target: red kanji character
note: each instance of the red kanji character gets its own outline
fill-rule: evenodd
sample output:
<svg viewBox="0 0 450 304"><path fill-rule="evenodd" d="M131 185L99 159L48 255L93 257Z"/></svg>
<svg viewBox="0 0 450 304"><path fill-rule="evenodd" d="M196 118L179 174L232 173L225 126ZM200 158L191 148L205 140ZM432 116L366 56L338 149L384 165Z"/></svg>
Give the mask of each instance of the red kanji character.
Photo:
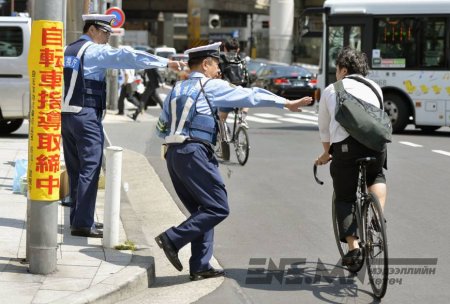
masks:
<svg viewBox="0 0 450 304"><path fill-rule="evenodd" d="M37 189L41 189L46 188L47 190L47 194L49 195L53 194L53 188L59 189L60 185L60 180L53 177L53 175L51 175L47 178L37 178L36 181L36 187Z"/></svg>
<svg viewBox="0 0 450 304"><path fill-rule="evenodd" d="M58 86L62 86L62 73L54 70L50 70L52 71L40 71L41 77L41 81L39 85L42 86L47 87L51 87L49 88L54 89Z"/></svg>
<svg viewBox="0 0 450 304"><path fill-rule="evenodd" d="M44 28L42 31L42 45L44 46L51 45L62 46L63 44L63 30L55 27L50 27L52 28Z"/></svg>
<svg viewBox="0 0 450 304"><path fill-rule="evenodd" d="M38 109L45 109L46 102L49 106L49 109L61 109L61 92L56 91L52 91L48 94L45 90L42 90L39 94L39 98L38 103L39 101Z"/></svg>
<svg viewBox="0 0 450 304"><path fill-rule="evenodd" d="M38 133L38 145L37 149L44 149L50 152L59 150L60 146L60 140L61 136L60 134L44 133Z"/></svg>
<svg viewBox="0 0 450 304"><path fill-rule="evenodd" d="M48 172L52 172L54 173L59 172L60 168L60 155L58 154L51 155L47 156L43 154L40 154L36 159L36 171L41 173Z"/></svg>
<svg viewBox="0 0 450 304"><path fill-rule="evenodd" d="M53 130L59 130L61 126L61 113L58 111L53 111L55 110L48 112L39 112L38 121L38 127L42 127L46 130L53 128Z"/></svg>

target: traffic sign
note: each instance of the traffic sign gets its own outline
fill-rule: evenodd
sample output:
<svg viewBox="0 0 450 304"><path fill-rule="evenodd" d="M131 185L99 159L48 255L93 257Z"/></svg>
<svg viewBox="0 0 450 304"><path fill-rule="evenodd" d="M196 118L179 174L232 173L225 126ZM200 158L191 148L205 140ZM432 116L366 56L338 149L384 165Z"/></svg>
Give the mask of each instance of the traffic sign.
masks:
<svg viewBox="0 0 450 304"><path fill-rule="evenodd" d="M119 28L123 26L125 22L125 15L122 9L118 7L110 7L110 8L106 10L105 14L111 14L115 16L115 20L113 22L111 26L114 28Z"/></svg>

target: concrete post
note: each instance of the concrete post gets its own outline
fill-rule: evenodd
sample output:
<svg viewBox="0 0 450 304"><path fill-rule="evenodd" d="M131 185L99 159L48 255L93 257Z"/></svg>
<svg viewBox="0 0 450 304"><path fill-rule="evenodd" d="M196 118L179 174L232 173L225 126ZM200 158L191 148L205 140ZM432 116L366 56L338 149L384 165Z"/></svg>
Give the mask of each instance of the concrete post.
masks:
<svg viewBox="0 0 450 304"><path fill-rule="evenodd" d="M115 146L106 147L106 175L104 216L104 224L103 247L112 248L119 244L120 205L122 164L122 154L123 148Z"/></svg>
<svg viewBox="0 0 450 304"><path fill-rule="evenodd" d="M107 82L108 86L107 95L107 104L109 109L114 110L118 109L118 89L119 91L118 82L118 69L109 69L107 75ZM113 47L118 47L121 42L121 37L119 36L112 35L109 40L109 44ZM122 0L112 0L111 6L122 8Z"/></svg>
<svg viewBox="0 0 450 304"><path fill-rule="evenodd" d="M32 274L48 274L56 271L57 253L58 201L37 201L29 200L30 212L29 217L30 223L27 228L31 228L27 233L27 240L29 240L29 269ZM64 3L60 0L34 0L33 17L34 20L46 20L63 21L63 13Z"/></svg>
<svg viewBox="0 0 450 304"><path fill-rule="evenodd" d="M66 34L66 45L78 40L82 33L83 26L84 24L82 20L82 16L84 7L84 2L79 0L67 0L67 5L66 28L65 30Z"/></svg>
<svg viewBox="0 0 450 304"><path fill-rule="evenodd" d="M292 60L292 53L293 45L292 41L294 16L294 0L272 0L270 7L270 26L269 30L270 42L270 60L282 62L290 64Z"/></svg>

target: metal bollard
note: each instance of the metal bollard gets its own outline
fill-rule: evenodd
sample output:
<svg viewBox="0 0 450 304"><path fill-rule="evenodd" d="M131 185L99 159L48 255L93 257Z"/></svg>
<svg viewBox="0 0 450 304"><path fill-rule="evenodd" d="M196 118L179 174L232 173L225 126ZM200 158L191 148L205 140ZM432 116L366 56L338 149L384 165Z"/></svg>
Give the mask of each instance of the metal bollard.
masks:
<svg viewBox="0 0 450 304"><path fill-rule="evenodd" d="M104 224L103 247L112 248L119 244L119 234L120 212L121 181L122 161L122 154L123 148L115 146L106 147L106 170L105 179L106 177L105 194L104 219Z"/></svg>

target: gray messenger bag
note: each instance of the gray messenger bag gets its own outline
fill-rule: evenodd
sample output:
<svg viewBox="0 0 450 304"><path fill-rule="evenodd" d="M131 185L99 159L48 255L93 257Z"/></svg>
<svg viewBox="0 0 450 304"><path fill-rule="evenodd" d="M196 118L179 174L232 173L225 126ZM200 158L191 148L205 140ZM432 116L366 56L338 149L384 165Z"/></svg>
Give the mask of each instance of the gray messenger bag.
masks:
<svg viewBox="0 0 450 304"><path fill-rule="evenodd" d="M390 118L385 111L382 99L378 92L371 83L361 77L352 76L348 76L348 78L361 82L368 86L374 92L378 99L380 104L379 108L352 95L345 90L341 79L333 84L336 92L336 103L335 120L354 138L363 145L371 149L379 152L384 150L386 144L392 141L392 127Z"/></svg>

